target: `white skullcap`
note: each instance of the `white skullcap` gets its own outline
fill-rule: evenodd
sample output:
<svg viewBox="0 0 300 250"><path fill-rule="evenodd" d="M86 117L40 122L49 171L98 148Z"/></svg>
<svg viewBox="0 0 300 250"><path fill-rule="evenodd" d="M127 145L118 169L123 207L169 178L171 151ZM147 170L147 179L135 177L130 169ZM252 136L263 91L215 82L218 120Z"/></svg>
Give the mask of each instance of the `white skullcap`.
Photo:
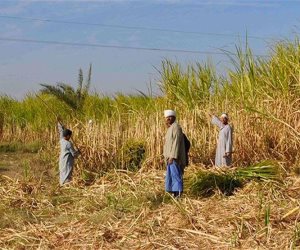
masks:
<svg viewBox="0 0 300 250"><path fill-rule="evenodd" d="M227 113L222 113L221 116L223 118L227 118L228 120L228 116Z"/></svg>
<svg viewBox="0 0 300 250"><path fill-rule="evenodd" d="M176 116L176 112L172 110L164 110L164 116L165 118L171 116L177 117Z"/></svg>

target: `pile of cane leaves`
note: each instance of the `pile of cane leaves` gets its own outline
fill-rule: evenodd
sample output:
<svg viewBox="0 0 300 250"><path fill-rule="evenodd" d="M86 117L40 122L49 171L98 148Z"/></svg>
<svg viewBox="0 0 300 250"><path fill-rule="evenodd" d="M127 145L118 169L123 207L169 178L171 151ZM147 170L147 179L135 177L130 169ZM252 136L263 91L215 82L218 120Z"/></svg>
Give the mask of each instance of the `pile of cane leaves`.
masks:
<svg viewBox="0 0 300 250"><path fill-rule="evenodd" d="M238 188L242 188L246 183L253 180L256 181L270 181L279 182L281 178L279 164L273 161L267 160L247 167L231 169L225 168L216 168L209 170L203 170L199 171L187 180L187 186L188 190L191 194L199 196L208 197L214 194L219 191L225 195L232 195Z"/></svg>

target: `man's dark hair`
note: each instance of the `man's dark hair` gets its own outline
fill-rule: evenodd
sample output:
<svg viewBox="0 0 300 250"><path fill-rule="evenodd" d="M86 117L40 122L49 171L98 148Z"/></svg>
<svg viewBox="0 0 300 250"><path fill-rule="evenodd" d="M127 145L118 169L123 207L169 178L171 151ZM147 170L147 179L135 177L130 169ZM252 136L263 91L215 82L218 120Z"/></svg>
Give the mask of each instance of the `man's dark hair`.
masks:
<svg viewBox="0 0 300 250"><path fill-rule="evenodd" d="M72 135L72 131L68 129L64 129L63 132L63 137L71 136Z"/></svg>

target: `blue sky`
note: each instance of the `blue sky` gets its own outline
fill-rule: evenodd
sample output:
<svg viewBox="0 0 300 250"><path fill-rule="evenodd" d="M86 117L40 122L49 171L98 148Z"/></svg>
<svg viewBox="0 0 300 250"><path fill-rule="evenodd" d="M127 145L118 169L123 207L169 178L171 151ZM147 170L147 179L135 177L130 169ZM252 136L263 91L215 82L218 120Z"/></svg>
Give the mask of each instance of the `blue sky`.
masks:
<svg viewBox="0 0 300 250"><path fill-rule="evenodd" d="M155 0L70 0L66 1L26 0L19 1L7 0L0 0L0 92L19 98L30 92L36 91L40 88L39 83L55 84L57 82L65 82L76 86L78 69L82 68L86 73L90 62L93 66L92 90L107 94L118 92L133 93L138 89L145 92L150 82L155 86L159 79L159 75L154 67L160 68L161 59L166 58L185 64L192 62L206 61L208 58L218 65L219 70L228 67L228 59L223 55L153 51L68 46L5 41L1 40L6 38L40 40L137 47L163 48L185 50L218 52L222 49L234 51L234 45L244 41L246 31L249 36L263 37L267 39L249 39L250 45L256 54L267 54L268 50L276 40L283 38L293 38L295 33L299 31L300 19L300 2L289 0L284 1L274 0L258 1L252 0ZM134 26L173 30L192 31L202 33L214 33L227 34L230 36L220 36L204 34L181 33L147 30L115 28L91 25L68 24L16 19L11 17L21 17L87 23L94 23L111 25Z"/></svg>

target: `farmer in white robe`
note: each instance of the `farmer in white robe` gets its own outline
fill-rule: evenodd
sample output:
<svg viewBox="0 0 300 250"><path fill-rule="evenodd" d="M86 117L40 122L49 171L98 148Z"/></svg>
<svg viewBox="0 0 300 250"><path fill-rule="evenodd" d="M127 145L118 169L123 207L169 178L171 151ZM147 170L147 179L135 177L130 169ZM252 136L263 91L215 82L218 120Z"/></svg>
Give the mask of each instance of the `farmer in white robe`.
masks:
<svg viewBox="0 0 300 250"><path fill-rule="evenodd" d="M165 161L167 167L165 183L165 187L166 191L172 194L176 197L180 196L183 191L183 170L187 163L186 158L186 154L183 134L180 125L176 121L176 115L175 111L171 110L165 110L164 114L168 128L165 138L164 150L163 153Z"/></svg>
<svg viewBox="0 0 300 250"><path fill-rule="evenodd" d="M227 113L223 113L219 118L214 115L212 115L212 124L218 126L220 130L219 135L216 152L215 161L215 166L220 166L218 167L225 166L230 166L232 162L232 127L228 124L228 120L229 120Z"/></svg>
<svg viewBox="0 0 300 250"><path fill-rule="evenodd" d="M64 128L64 127L59 120L58 123L58 129L60 137L60 146L61 150L59 160L60 181L60 185L62 185L66 183L71 181L74 163L74 159L78 156L80 152L77 150L75 150L73 145L71 141L70 141L72 133L72 131Z"/></svg>

